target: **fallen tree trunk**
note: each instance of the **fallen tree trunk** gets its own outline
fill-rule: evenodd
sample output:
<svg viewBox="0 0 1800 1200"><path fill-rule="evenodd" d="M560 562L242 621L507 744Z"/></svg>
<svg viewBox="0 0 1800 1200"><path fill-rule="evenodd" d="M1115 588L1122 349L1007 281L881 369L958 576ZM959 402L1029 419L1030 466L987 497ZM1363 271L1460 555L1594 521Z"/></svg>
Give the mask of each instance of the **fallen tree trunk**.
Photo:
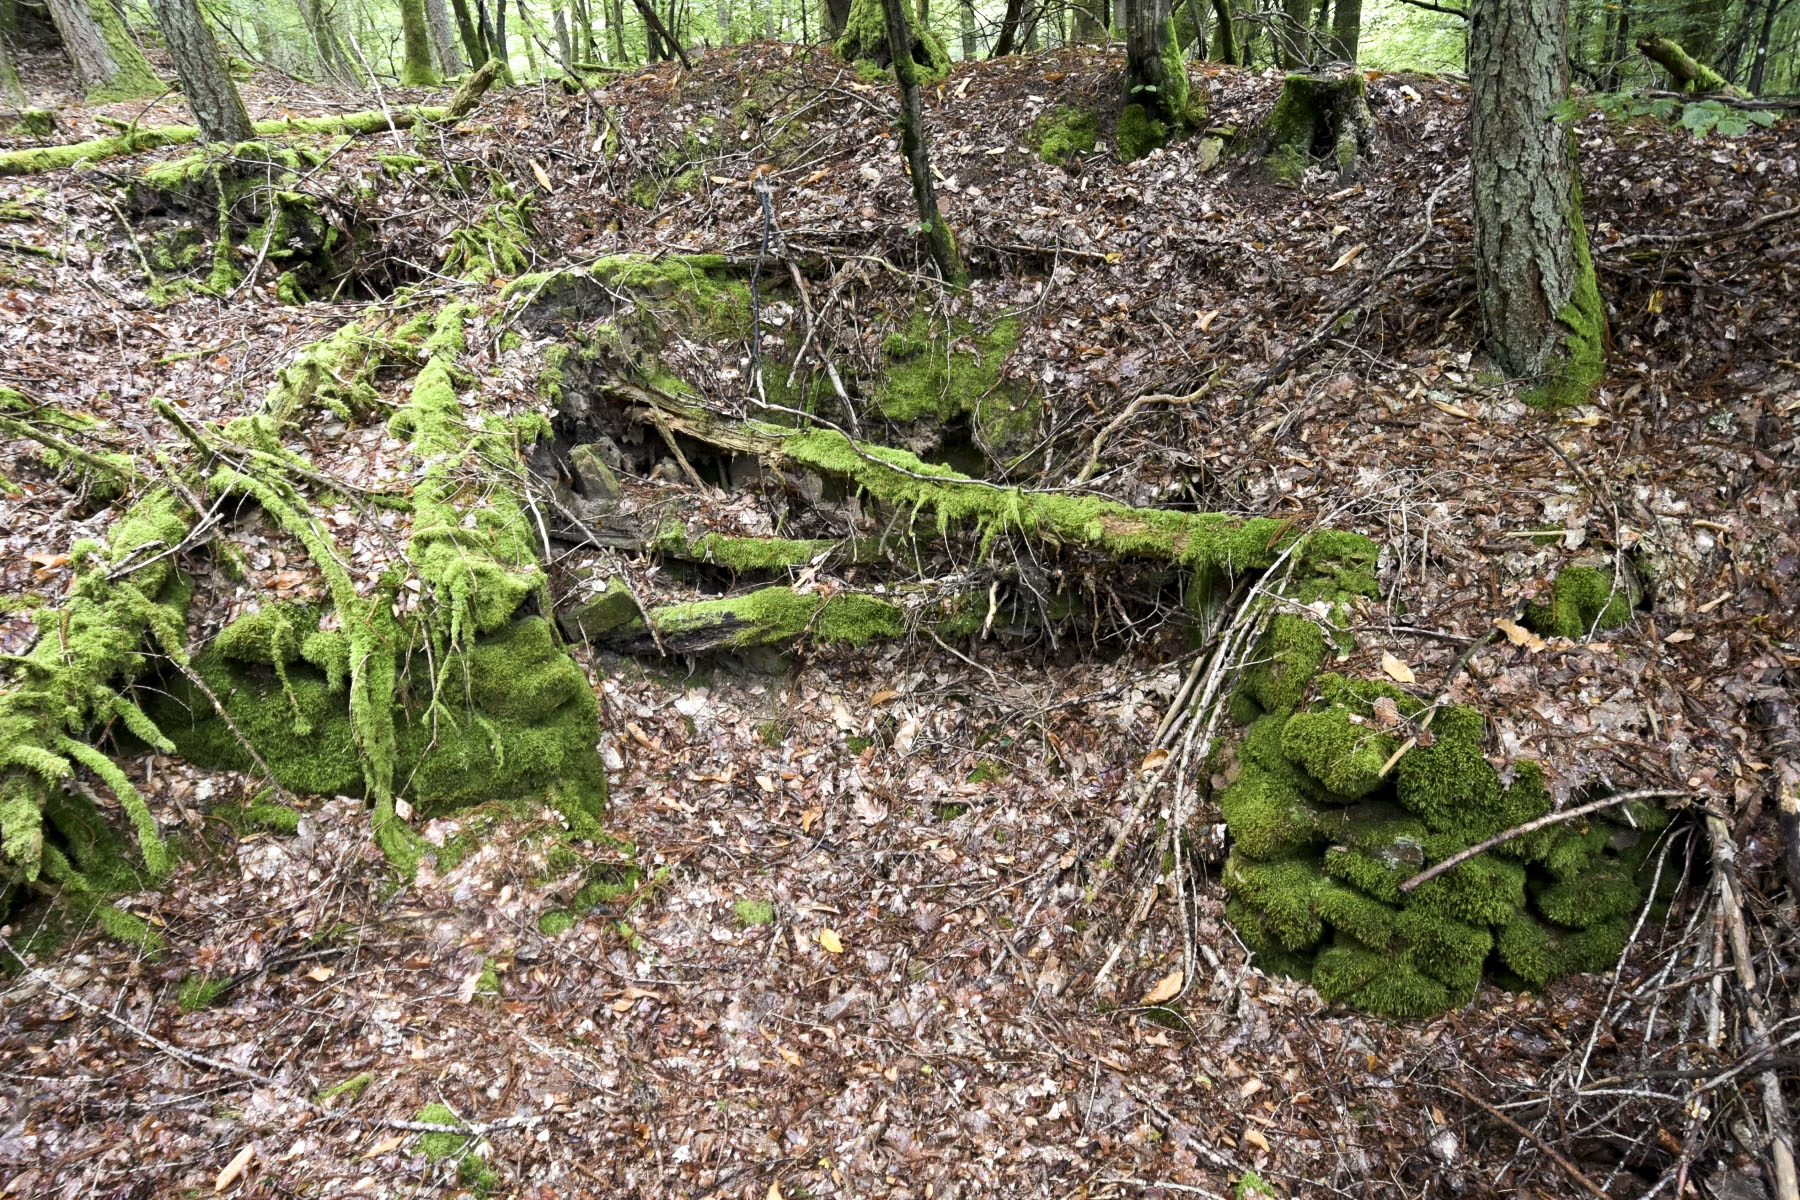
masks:
<svg viewBox="0 0 1800 1200"><path fill-rule="evenodd" d="M0 152L0 176L31 174L90 163L169 145L190 144L200 140L200 130L193 125L156 126L78 143ZM291 134L335 134L358 135L408 129L421 120L440 120L450 116L450 109L421 107L396 110L391 114L373 111L322 117L299 117L254 122L257 136L270 137Z"/></svg>
<svg viewBox="0 0 1800 1200"><path fill-rule="evenodd" d="M1695 59L1673 40L1654 34L1639 38L1637 45L1639 51L1666 70L1680 89L1690 94L1717 92L1735 98L1747 99L1750 95L1733 85L1715 70Z"/></svg>

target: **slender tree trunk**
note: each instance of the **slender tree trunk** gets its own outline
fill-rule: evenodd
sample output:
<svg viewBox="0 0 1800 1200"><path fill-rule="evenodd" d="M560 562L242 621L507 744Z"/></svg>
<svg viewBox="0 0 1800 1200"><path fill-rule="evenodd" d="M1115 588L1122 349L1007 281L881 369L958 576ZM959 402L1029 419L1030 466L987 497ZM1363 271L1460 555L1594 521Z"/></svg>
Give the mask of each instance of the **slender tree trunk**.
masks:
<svg viewBox="0 0 1800 1200"><path fill-rule="evenodd" d="M681 62L684 68L691 69L692 65L683 47L670 32L650 0L634 0L646 23L647 38L652 33L663 42Z"/></svg>
<svg viewBox="0 0 1800 1200"><path fill-rule="evenodd" d="M628 62L623 38L624 32L623 0L610 0L610 29L614 51L614 62L621 64Z"/></svg>
<svg viewBox="0 0 1800 1200"><path fill-rule="evenodd" d="M921 228L931 256L944 280L960 286L967 277L952 233L940 212L929 164L929 146L924 126L917 70L913 55L913 37L904 0L882 0L891 59L900 95L900 121L901 143L908 167Z"/></svg>
<svg viewBox="0 0 1800 1200"><path fill-rule="evenodd" d="M1023 39L1025 53L1036 53L1041 47L1039 28L1043 9L1040 4L1032 3L1028 8L1025 18Z"/></svg>
<svg viewBox="0 0 1800 1200"><path fill-rule="evenodd" d="M1362 0L1334 0L1332 31L1333 52L1341 61L1356 63L1359 48Z"/></svg>
<svg viewBox="0 0 1800 1200"><path fill-rule="evenodd" d="M979 48L973 0L960 0L959 13L962 57L966 60L973 60L978 56Z"/></svg>
<svg viewBox="0 0 1800 1200"><path fill-rule="evenodd" d="M400 0L403 40L403 58L400 74L401 84L408 86L430 86L440 82L432 66L431 35L425 0Z"/></svg>
<svg viewBox="0 0 1800 1200"><path fill-rule="evenodd" d="M167 89L151 69L110 0L48 0L49 10L74 70L75 78L90 102L101 103L158 95Z"/></svg>
<svg viewBox="0 0 1800 1200"><path fill-rule="evenodd" d="M1604 76L1606 90L1610 91L1618 89L1621 69L1627 57L1631 26L1630 0L1620 0L1611 28L1611 41L1605 52Z"/></svg>
<svg viewBox="0 0 1800 1200"><path fill-rule="evenodd" d="M454 14L459 34L472 66L478 67L490 58L481 27L471 15L467 0L451 0L451 7Z"/></svg>
<svg viewBox="0 0 1800 1200"><path fill-rule="evenodd" d="M6 35L8 30L0 29L0 101L14 108L23 109L29 101L21 84Z"/></svg>
<svg viewBox="0 0 1800 1200"><path fill-rule="evenodd" d="M1763 10L1761 26L1756 45L1747 82L1747 90L1754 96L1762 93L1777 7L1777 0L1765 0Z"/></svg>
<svg viewBox="0 0 1800 1200"><path fill-rule="evenodd" d="M1308 21L1311 9L1310 0L1282 0L1281 16L1277 23L1279 60L1284 69L1291 71L1307 66L1311 57L1310 32Z"/></svg>
<svg viewBox="0 0 1800 1200"><path fill-rule="evenodd" d="M438 62L446 76L460 74L464 66L457 48L457 43L446 0L425 0L429 27Z"/></svg>
<svg viewBox="0 0 1800 1200"><path fill-rule="evenodd" d="M1241 62L1236 34L1232 0L1213 0L1216 17L1214 36L1213 57L1218 61L1229 64L1237 64Z"/></svg>
<svg viewBox="0 0 1800 1200"><path fill-rule="evenodd" d="M510 64L511 55L508 44L506 25L507 20L506 7L506 0L495 0L495 13L492 42L492 52L501 64L499 83L503 86L511 86L514 82Z"/></svg>
<svg viewBox="0 0 1800 1200"><path fill-rule="evenodd" d="M1471 98L1471 164L1478 291L1491 355L1507 374L1540 382L1535 399L1552 406L1583 402L1602 372L1605 319L1582 223L1570 132L1554 115L1567 93L1567 0L1471 0L1468 51Z"/></svg>
<svg viewBox="0 0 1800 1200"><path fill-rule="evenodd" d="M1104 24L1095 13L1104 9L1095 6L1104 6L1107 0L1075 0L1073 5L1074 15L1074 40L1086 43L1098 42L1103 40L1105 32Z"/></svg>
<svg viewBox="0 0 1800 1200"><path fill-rule="evenodd" d="M991 58L1005 57L1013 53L1023 13L1025 0L1007 0L1006 6L1000 30L989 56Z"/></svg>
<svg viewBox="0 0 1800 1200"><path fill-rule="evenodd" d="M562 59L572 64L577 56L575 42L572 38L568 22L564 10L559 4L552 8L553 34Z"/></svg>
<svg viewBox="0 0 1800 1200"><path fill-rule="evenodd" d="M729 0L716 0L715 9L715 23L717 27L718 45L722 47L731 45L731 17Z"/></svg>
<svg viewBox="0 0 1800 1200"><path fill-rule="evenodd" d="M240 95L226 68L219 48L199 9L196 0L151 0L151 7L177 71L183 93L205 142L234 144L251 140L255 133Z"/></svg>

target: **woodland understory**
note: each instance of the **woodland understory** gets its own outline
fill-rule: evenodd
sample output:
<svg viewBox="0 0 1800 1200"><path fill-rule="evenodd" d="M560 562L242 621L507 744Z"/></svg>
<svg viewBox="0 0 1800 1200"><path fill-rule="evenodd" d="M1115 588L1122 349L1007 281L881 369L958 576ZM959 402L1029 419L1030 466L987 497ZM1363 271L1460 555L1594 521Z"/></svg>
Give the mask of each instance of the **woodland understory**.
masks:
<svg viewBox="0 0 1800 1200"><path fill-rule="evenodd" d="M1587 239L1609 325L1604 377L1586 404L1546 411L1487 362L1472 264L1465 81L1372 73L1310 115L1283 108L1281 73L1188 62L1188 136L1121 162L1120 55L1089 47L956 64L922 90L938 196L970 278L949 287L930 266L898 138L894 90L823 47L761 42L456 100L447 88L317 89L265 72L241 88L260 141L203 148L155 133L186 118L179 97L57 110L55 129L0 133L0 386L5 887L0 969L0 1186L6 1195L968 1196L1764 1196L1781 1096L1800 1103L1800 926L1776 799L1800 777L1800 128L1792 118L1703 138L1654 114L1572 111Z"/></svg>

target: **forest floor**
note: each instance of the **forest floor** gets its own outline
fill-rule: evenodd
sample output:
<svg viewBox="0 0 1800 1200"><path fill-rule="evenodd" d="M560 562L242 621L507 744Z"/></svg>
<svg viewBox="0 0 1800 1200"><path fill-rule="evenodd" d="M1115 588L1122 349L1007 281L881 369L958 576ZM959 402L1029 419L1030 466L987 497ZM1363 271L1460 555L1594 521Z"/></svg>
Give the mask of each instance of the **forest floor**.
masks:
<svg viewBox="0 0 1800 1200"><path fill-rule="evenodd" d="M802 649L764 672L734 660L663 661L581 652L600 696L617 848L592 847L594 870L628 882L570 928L544 933L539 918L569 899L546 860L545 817L478 810L422 826L448 854L396 887L356 800L318 800L293 836L233 831L253 782L149 754L127 764L161 823L188 851L166 887L124 899L168 944L151 956L82 930L0 997L0 1190L17 1196L209 1195L226 1164L250 1146L239 1195L754 1196L1227 1196L1252 1171L1281 1195L1644 1195L1686 1154L1706 1196L1761 1196L1760 1111L1748 1072L1708 1093L1685 1152L1675 1026L1645 998L1707 991L1681 925L1646 927L1617 975L1580 977L1411 1024L1325 1009L1308 987L1252 968L1208 879L1185 913L1165 895L1132 920L1158 865L1148 836L1091 901L1083 894L1189 659L1152 631L1131 646L919 637L866 651ZM1753 701L1800 675L1800 225L1729 232L1800 202L1800 124L1702 142L1669 125L1578 121L1586 216L1613 325L1608 376L1594 404L1553 416L1529 409L1483 364L1470 270L1464 84L1447 78L1374 78L1371 158L1355 183L1318 169L1282 188L1241 157L1204 171L1200 137L1125 165L1101 148L1067 169L1044 164L1022 139L1058 103L1116 109L1118 58L1064 52L960 66L926 101L943 202L976 272L961 313L1022 316L1006 372L1041 391L1049 449L1033 482L1067 484L1105 421L1144 392L1187 398L1145 406L1105 445L1095 489L1125 501L1321 521L1383 542L1382 597L1359 612L1351 674L1398 658L1430 695L1469 645L1582 557L1631 558L1654 583L1638 614L1603 641L1500 640L1474 653L1450 690L1489 716L1495 760L1537 759L1563 800L1589 787L1676 789L1734 821L1778 1037L1791 1034L1796 928L1782 892ZM532 202L537 269L656 249L865 262L840 307L843 343L924 282L889 92L815 50L763 43L621 75L573 97L550 85L491 93L472 119L416 151L492 171ZM478 288L438 272L450 235L480 219L486 199L380 169L401 136L338 148L306 180L363 232L359 283L334 300L280 304L270 271L232 296L151 301L118 189L181 147L0 183L0 383L154 441L151 396L170 397L196 422L250 413L293 350L383 306L399 281L416 307ZM0 502L7 595L60 596L73 541L102 534L115 511L69 489L21 442L3 447L18 494ZM195 625L201 638L257 596L311 595L320 584L290 543L270 534ZM547 338L507 346L491 322L469 340L485 401L519 411L546 407L533 382ZM380 432L326 424L306 432L320 469L368 483L405 472ZM1280 76L1195 65L1215 126L1250 130L1275 102ZM346 96L261 76L244 89L254 118L421 102L424 92ZM1384 295L1253 398L1263 374L1401 250L1430 234ZM397 1126L436 1102L484 1131L467 1145ZM0 651L20 654L36 633L25 601L6 606ZM642 479L663 501L724 510L723 493ZM181 986L195 976L233 981L209 1006L184 1011ZM742 388L741 364L721 358L705 376L721 395ZM315 1110L294 1101L367 1073L370 1080ZM108 132L65 107L56 141ZM771 229L748 180L773 161ZM1698 1055L1704 1074L1736 1063L1734 1043ZM1526 1138L1458 1089L1515 1112ZM1181 993L1143 1002L1173 971ZM1202 828L1219 820L1202 780ZM182 117L169 99L145 123Z"/></svg>

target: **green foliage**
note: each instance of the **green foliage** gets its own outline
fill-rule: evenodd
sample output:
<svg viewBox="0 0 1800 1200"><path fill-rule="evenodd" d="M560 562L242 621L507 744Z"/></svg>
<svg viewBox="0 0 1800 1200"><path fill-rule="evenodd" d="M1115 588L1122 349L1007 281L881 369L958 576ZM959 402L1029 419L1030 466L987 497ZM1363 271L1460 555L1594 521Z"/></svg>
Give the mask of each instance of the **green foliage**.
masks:
<svg viewBox="0 0 1800 1200"><path fill-rule="evenodd" d="M1561 570L1552 584L1550 603L1529 605L1524 613L1523 624L1544 636L1583 640L1593 632L1615 628L1627 622L1631 615L1631 602L1627 590L1615 586L1613 571L1577 564Z"/></svg>
<svg viewBox="0 0 1800 1200"><path fill-rule="evenodd" d="M1604 113L1609 119L1622 122L1646 119L1673 124L1691 133L1697 140L1705 141L1710 133L1726 138L1741 137L1755 129L1767 128L1775 124L1779 116L1776 111L1744 108L1709 99L1684 101L1674 97L1647 97L1625 92L1603 92L1565 99L1556 109L1558 120L1571 123L1595 112Z"/></svg>

